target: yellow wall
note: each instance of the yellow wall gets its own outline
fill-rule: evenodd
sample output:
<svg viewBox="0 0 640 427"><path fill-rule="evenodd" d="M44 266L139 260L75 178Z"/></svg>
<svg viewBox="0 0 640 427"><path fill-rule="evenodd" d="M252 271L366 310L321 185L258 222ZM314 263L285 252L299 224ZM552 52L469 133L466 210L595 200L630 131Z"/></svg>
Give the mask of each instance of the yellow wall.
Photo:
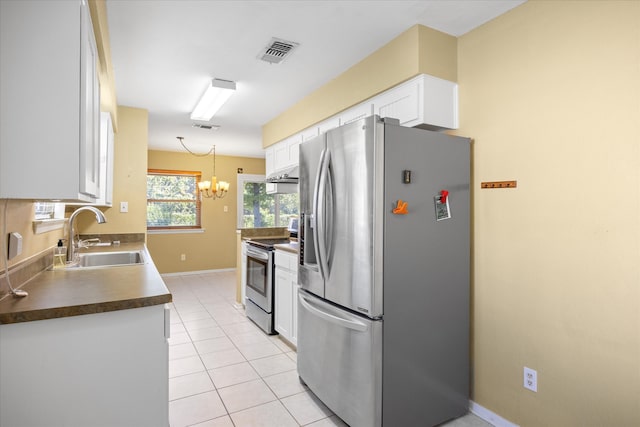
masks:
<svg viewBox="0 0 640 427"><path fill-rule="evenodd" d="M378 50L361 61L324 86L310 94L286 111L263 126L262 132L263 146L266 147L340 112L419 74L424 73L452 81L456 81L456 38L423 26L416 25L403 33Z"/></svg>
<svg viewBox="0 0 640 427"><path fill-rule="evenodd" d="M237 175L237 169L242 167L245 174L265 174L264 159L224 156L216 155L216 179L230 182L229 193L222 199L202 199L202 225L205 233L173 234L148 234L147 239L148 248L160 273L209 270L235 268L236 264ZM196 157L187 153L181 153L161 151L148 151L148 167L152 169L163 169L201 171L204 179L210 179L213 167L212 156ZM181 253L186 255L186 261L180 261ZM229 211L224 212L225 205Z"/></svg>
<svg viewBox="0 0 640 427"><path fill-rule="evenodd" d="M0 199L0 231L4 221L4 211L6 208L6 216L7 220L6 233L16 232L20 233L23 238L23 250L21 255L17 256L8 262L9 267L26 260L31 257L40 254L44 251L51 250L53 246L57 243L58 239L63 237L63 229L61 229L39 234L33 232L32 222L35 214L34 205L32 201L22 200ZM4 263L0 261L0 273L4 272ZM6 244L6 238L1 238L0 242Z"/></svg>
<svg viewBox="0 0 640 427"><path fill-rule="evenodd" d="M474 226L473 329L473 400L521 426L640 426L640 1L531 1L458 39L458 74L461 126L457 134L473 137ZM481 181L517 179L518 189L500 190L479 190ZM522 387L524 365L538 370L538 393L532 393Z"/></svg>
<svg viewBox="0 0 640 427"><path fill-rule="evenodd" d="M148 110L118 106L119 130L114 139L114 179L113 208L101 208L107 219L107 224L97 224L93 215L87 214L78 217L78 231L83 234L105 234L146 233L146 184L148 133ZM128 202L128 213L120 213L119 207L122 200Z"/></svg>

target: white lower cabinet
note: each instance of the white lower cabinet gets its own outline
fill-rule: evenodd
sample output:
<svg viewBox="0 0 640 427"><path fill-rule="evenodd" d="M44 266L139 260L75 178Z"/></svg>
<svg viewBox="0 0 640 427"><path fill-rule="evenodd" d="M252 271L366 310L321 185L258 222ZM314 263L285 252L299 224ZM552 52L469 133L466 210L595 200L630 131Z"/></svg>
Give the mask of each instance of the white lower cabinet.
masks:
<svg viewBox="0 0 640 427"><path fill-rule="evenodd" d="M0 325L0 425L16 427L39 426L67 426L71 427L102 426L168 427L168 345L166 328L169 324L169 311L162 305L45 320Z"/></svg>
<svg viewBox="0 0 640 427"><path fill-rule="evenodd" d="M297 254L280 250L276 250L275 257L275 329L280 335L292 344L297 346L297 295L299 287L297 281Z"/></svg>
<svg viewBox="0 0 640 427"><path fill-rule="evenodd" d="M298 316L298 306L297 301L298 295L298 291L300 287L297 282L297 273L296 271L294 280L292 282L292 312L291 335L290 342L297 346Z"/></svg>

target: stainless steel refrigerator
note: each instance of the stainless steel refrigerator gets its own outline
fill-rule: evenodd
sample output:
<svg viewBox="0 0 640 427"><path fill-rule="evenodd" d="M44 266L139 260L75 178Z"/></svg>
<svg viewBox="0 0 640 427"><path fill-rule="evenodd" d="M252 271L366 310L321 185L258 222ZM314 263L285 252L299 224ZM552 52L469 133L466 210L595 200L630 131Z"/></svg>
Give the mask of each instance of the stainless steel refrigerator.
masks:
<svg viewBox="0 0 640 427"><path fill-rule="evenodd" d="M300 146L300 196L298 328L298 373L303 382L334 412L352 427L393 426L432 426L464 414L468 411L469 391L470 143L468 139L420 129L402 127L374 115L330 131Z"/></svg>

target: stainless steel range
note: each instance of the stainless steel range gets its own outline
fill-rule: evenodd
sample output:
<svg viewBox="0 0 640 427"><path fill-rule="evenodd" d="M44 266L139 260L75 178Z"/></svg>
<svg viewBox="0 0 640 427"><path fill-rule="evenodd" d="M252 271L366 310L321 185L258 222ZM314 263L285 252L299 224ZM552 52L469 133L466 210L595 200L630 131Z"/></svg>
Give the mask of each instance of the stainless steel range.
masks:
<svg viewBox="0 0 640 427"><path fill-rule="evenodd" d="M275 334L274 323L274 244L289 243L289 239L257 239L248 241L246 270L246 313L249 318L268 334Z"/></svg>

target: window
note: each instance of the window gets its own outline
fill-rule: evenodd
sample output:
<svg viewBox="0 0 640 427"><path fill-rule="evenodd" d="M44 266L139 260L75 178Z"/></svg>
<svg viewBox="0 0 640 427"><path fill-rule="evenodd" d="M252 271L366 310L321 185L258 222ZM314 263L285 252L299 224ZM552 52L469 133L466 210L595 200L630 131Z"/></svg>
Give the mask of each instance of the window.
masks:
<svg viewBox="0 0 640 427"><path fill-rule="evenodd" d="M64 213L65 205L61 203L43 202L34 202L34 211L35 209L34 218L36 220L61 219L64 219Z"/></svg>
<svg viewBox="0 0 640 427"><path fill-rule="evenodd" d="M35 234L39 234L63 228L65 223L64 215L65 213L65 203L39 202L34 202L34 217L32 222Z"/></svg>
<svg viewBox="0 0 640 427"><path fill-rule="evenodd" d="M201 201L197 189L201 176L201 172L161 170L149 169L147 176L147 230L177 230L200 229L201 225L200 215L201 209Z"/></svg>
<svg viewBox="0 0 640 427"><path fill-rule="evenodd" d="M299 202L298 193L282 194L266 194L266 184L264 176L258 175L238 175L238 188L240 189L238 200L238 228L284 227L288 226L289 219L298 216Z"/></svg>

